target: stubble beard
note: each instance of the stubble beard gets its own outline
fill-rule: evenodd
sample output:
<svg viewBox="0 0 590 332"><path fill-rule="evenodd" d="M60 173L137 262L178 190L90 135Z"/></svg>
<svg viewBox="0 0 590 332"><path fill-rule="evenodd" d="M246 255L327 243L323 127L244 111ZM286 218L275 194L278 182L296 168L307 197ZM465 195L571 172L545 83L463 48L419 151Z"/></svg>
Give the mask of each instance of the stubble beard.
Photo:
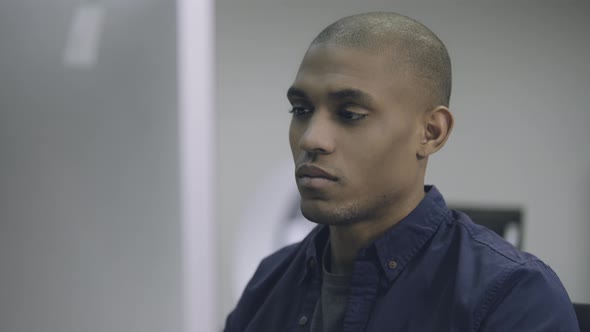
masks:
<svg viewBox="0 0 590 332"><path fill-rule="evenodd" d="M376 219L382 214L386 207L391 206L392 202L392 195L381 195L376 198L347 202L333 206L328 206L322 207L317 204L313 204L309 206L302 200L300 208L302 213L305 218L315 223L333 226L344 226L356 224Z"/></svg>

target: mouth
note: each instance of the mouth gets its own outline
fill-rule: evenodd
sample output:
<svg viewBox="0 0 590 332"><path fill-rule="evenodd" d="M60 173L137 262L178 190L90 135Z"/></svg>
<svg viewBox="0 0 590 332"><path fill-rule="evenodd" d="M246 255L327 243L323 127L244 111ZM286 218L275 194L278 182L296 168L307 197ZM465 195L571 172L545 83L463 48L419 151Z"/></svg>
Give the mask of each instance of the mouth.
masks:
<svg viewBox="0 0 590 332"><path fill-rule="evenodd" d="M296 180L298 185L303 187L319 189L327 186L332 185L338 181L338 177L327 171L317 166L309 164L303 164L296 168Z"/></svg>

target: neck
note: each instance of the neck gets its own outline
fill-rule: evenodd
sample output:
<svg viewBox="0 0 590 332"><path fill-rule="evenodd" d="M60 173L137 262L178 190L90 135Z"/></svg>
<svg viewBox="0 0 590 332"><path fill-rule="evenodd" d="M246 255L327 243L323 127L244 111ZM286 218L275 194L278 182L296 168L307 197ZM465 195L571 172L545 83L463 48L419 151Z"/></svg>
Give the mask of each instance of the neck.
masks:
<svg viewBox="0 0 590 332"><path fill-rule="evenodd" d="M331 257L331 273L344 274L352 273L353 264L359 249L365 247L379 237L389 229L397 224L411 212L420 202L425 196L423 189L421 191L409 199L403 204L396 204L396 207L380 218L368 220L358 221L353 224L347 225L330 225Z"/></svg>

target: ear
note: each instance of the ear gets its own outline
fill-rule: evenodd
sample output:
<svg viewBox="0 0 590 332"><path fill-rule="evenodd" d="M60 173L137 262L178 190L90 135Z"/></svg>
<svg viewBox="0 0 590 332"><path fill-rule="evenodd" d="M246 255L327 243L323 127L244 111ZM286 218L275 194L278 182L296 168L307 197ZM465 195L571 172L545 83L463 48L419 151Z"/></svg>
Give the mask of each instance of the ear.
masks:
<svg viewBox="0 0 590 332"><path fill-rule="evenodd" d="M424 113L424 116L422 120L421 134L417 155L418 159L422 159L427 157L441 149L448 139L454 123L454 119L448 108L444 106L438 106L433 109Z"/></svg>

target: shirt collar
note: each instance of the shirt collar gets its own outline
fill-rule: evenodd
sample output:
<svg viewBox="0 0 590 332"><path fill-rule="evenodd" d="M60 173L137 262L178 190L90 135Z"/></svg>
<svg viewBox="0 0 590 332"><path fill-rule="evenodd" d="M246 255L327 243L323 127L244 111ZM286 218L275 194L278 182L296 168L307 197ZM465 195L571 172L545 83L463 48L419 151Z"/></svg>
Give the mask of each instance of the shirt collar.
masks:
<svg viewBox="0 0 590 332"><path fill-rule="evenodd" d="M443 220L450 217L450 212L441 194L435 186L424 186L425 196L415 209L408 215L368 246L359 251L357 259L369 259L372 252L376 252L380 266L389 281L394 280L423 246L434 234ZM306 249L306 267L301 276L300 283L310 274L319 276L321 272L321 266L319 258L329 236L329 226L321 225L312 230L309 236L311 240Z"/></svg>
<svg viewBox="0 0 590 332"><path fill-rule="evenodd" d="M325 225L319 225L314 228L308 236L310 240L305 252L305 267L303 270L299 279L299 284L309 277L314 276L319 278L322 270L320 257L321 257L322 250L325 246L328 240L329 234L329 227Z"/></svg>
<svg viewBox="0 0 590 332"><path fill-rule="evenodd" d="M388 280L391 281L396 278L416 254L435 233L443 220L450 217L450 212L442 196L435 186L425 186L425 196L414 210L370 245L374 247L376 250L380 265Z"/></svg>

